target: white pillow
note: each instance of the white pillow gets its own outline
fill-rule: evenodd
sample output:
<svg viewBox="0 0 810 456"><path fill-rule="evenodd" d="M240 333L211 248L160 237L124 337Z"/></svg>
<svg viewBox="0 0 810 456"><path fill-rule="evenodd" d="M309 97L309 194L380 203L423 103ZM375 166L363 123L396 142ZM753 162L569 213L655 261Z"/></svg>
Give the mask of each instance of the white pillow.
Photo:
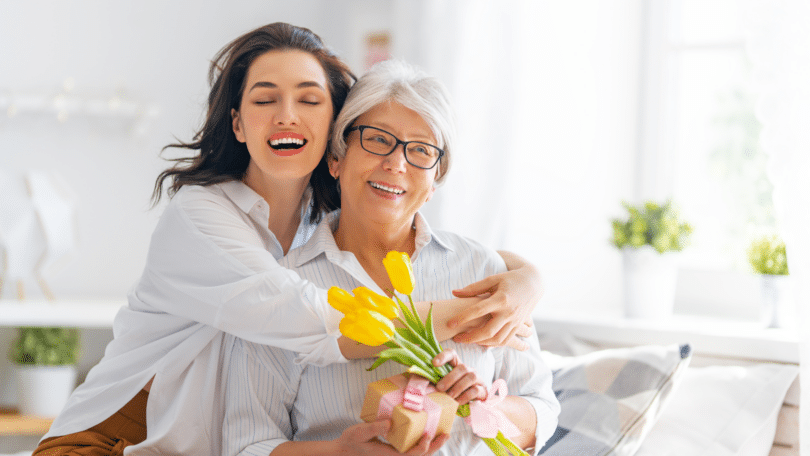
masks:
<svg viewBox="0 0 810 456"><path fill-rule="evenodd" d="M687 369L678 388L673 392L668 404L634 456L768 456L773 443L777 416L787 391L798 374L798 366L763 363L747 367L735 366L717 366Z"/></svg>
<svg viewBox="0 0 810 456"><path fill-rule="evenodd" d="M561 407L557 430L538 453L545 456L631 456L636 452L678 385L690 359L689 345L673 345L667 346L651 345L645 346L600 350L577 356L558 356L545 351L541 354L553 373L553 389Z"/></svg>

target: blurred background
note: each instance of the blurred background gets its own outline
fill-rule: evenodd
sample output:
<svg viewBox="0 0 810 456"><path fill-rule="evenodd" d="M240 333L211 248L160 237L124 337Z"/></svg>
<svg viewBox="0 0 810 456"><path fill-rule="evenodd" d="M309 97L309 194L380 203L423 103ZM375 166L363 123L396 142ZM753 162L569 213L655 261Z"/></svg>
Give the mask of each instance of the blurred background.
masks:
<svg viewBox="0 0 810 456"><path fill-rule="evenodd" d="M766 156L757 142L761 126L755 115L756 95L749 45L751 8L732 0L656 2L637 0L606 2L347 0L129 2L36 0L0 3L0 170L9 177L34 169L57 173L75 208L76 249L42 274L57 299L122 299L142 270L151 231L162 210L148 208L155 177L168 164L159 155L162 147L176 139L189 140L202 120L209 60L226 43L250 29L276 20L312 28L360 74L374 61L388 57L403 58L440 77L450 88L457 108L461 141L454 170L425 211L435 226L464 234L495 248L514 250L543 268L548 290L540 309L614 312L621 307L621 255L611 244L610 218L622 215L621 202L672 198L695 230L692 245L681 255L676 310L744 317L756 314L756 289L743 258L751 234L776 230ZM35 299L42 290L30 283L25 295ZM14 298L14 288L8 283L3 298Z"/></svg>

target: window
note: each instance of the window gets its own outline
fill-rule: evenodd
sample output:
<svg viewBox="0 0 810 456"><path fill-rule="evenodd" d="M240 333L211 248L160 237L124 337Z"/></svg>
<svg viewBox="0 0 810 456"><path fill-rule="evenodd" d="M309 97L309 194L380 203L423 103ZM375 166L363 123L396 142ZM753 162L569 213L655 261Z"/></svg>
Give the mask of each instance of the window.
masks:
<svg viewBox="0 0 810 456"><path fill-rule="evenodd" d="M746 53L743 20L738 2L732 0L681 0L668 2L648 2L647 21L642 118L642 149L640 155L639 194L643 199L672 197L685 218L695 229L690 247L682 254L678 301L690 311L717 313L746 317L755 316L758 291L748 268L746 249L752 238L758 234L776 231L772 202L772 187L766 172L766 156L759 145L760 125L755 116L755 92L752 81L751 64Z"/></svg>

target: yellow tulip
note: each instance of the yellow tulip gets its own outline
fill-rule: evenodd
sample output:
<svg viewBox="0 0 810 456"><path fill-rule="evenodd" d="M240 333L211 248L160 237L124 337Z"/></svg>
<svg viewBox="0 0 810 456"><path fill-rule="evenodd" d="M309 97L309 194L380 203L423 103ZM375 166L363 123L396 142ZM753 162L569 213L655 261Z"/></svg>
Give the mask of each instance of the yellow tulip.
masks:
<svg viewBox="0 0 810 456"><path fill-rule="evenodd" d="M365 287L358 287L353 290L356 299L359 305L370 310L378 312L387 318L390 319L396 318L398 315L397 311L398 307L394 301L386 296L377 293Z"/></svg>
<svg viewBox="0 0 810 456"><path fill-rule="evenodd" d="M348 314L355 311L357 309L358 305L357 299L349 292L338 287L333 286L328 291L328 301L331 306L344 314Z"/></svg>
<svg viewBox="0 0 810 456"><path fill-rule="evenodd" d="M390 251L383 260L383 264L388 274L390 280L395 290L401 294L410 295L413 291L415 284L413 274L411 261L407 253L402 252Z"/></svg>
<svg viewBox="0 0 810 456"><path fill-rule="evenodd" d="M340 322L339 327L341 334L357 342L370 346L378 346L390 340L394 336L395 328L389 319L377 312L363 309L352 313L346 314Z"/></svg>

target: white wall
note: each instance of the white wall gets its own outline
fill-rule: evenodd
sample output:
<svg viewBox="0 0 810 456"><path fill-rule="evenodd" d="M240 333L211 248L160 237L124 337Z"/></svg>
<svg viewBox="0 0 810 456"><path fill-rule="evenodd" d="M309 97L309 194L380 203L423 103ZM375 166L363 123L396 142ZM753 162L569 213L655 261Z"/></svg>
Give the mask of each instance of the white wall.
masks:
<svg viewBox="0 0 810 456"><path fill-rule="evenodd" d="M143 137L128 133L129 123L95 118L69 118L60 124L52 114L8 116L0 112L0 170L13 173L33 168L57 169L77 196L79 247L63 269L46 274L46 279L57 298L123 298L142 270L150 234L161 209L149 210L149 200L156 175L168 164L158 157L161 148L176 138L188 141L199 124L207 90L208 61L225 43L256 26L275 21L285 21L312 28L353 65L361 56L351 47L358 36L344 33L343 21L350 16L346 1L248 1L224 2L212 0L176 2L153 0L131 2L34 0L29 2L2 2L0 13L0 94L58 94L67 78L74 80L74 94L97 98L112 97L122 90L125 97L148 106L155 105L160 111ZM41 294L34 283L25 285L27 297L34 298ZM3 298L15 296L13 284L7 284ZM371 11L376 11L373 2L357 3Z"/></svg>
<svg viewBox="0 0 810 456"><path fill-rule="evenodd" d="M207 88L207 62L221 46L238 35L261 24L279 20L313 28L359 72L362 68L362 40L367 32L394 29L394 50L443 78L447 73L440 60L409 44L414 38L402 20L419 16L402 14L419 3L394 0L222 1L209 0L172 2L152 0L125 3L96 0L0 2L0 91L56 93L67 78L73 78L77 95L110 96L122 87L130 99L160 108L145 136L131 136L120 123L70 118L62 124L50 116L0 116L0 170L15 171L38 167L59 170L78 196L80 246L65 268L46 277L57 298L123 298L142 270L150 234L161 209L147 209L154 179L167 164L158 157L160 148L177 138L188 141L200 121ZM498 231L500 236L482 240L497 248L509 248L532 259L546 270L548 293L543 305L548 308L602 309L616 307L620 301L618 253L608 247L609 219L618 209L618 201L631 196L631 165L635 148L639 0L612 1L609 7L595 0L574 6L540 1L537 20L539 43L516 43L517 52L540 52L545 62L533 91L536 102L536 156L524 177L533 181L531 189L515 188L513 209L535 215ZM437 226L470 234L470 227L453 223L438 204L427 208ZM488 201L474 209L492 213L504 202ZM449 183L441 192L465 192L464 186Z"/></svg>

